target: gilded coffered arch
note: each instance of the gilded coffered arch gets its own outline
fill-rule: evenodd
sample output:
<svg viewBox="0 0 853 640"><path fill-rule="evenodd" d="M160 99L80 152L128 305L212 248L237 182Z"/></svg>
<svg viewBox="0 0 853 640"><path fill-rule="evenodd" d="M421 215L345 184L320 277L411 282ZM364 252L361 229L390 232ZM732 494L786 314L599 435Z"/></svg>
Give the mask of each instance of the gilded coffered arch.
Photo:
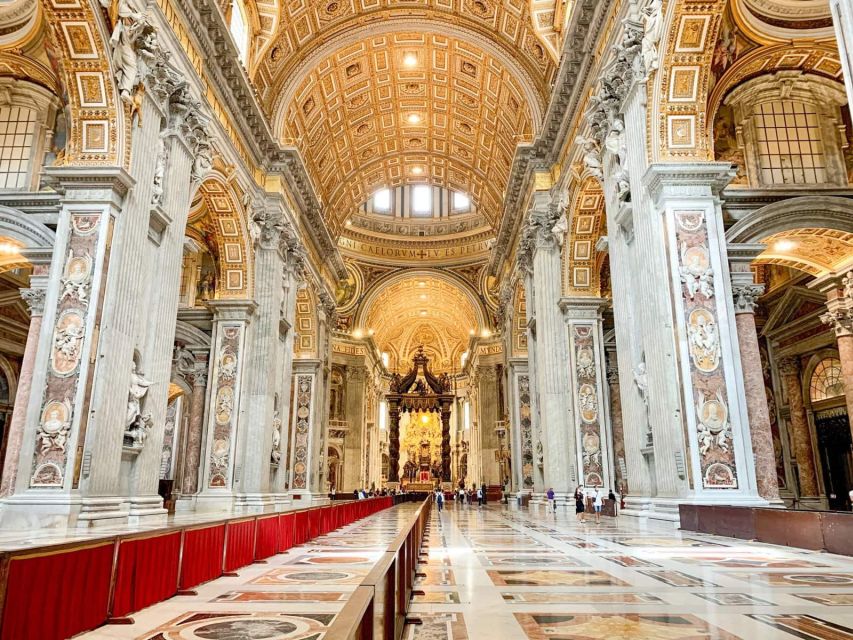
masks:
<svg viewBox="0 0 853 640"><path fill-rule="evenodd" d="M282 3L277 32L264 52L253 74L253 79L269 112L274 113L276 109L269 108L289 78L298 73L295 69L316 52L342 36L367 30L360 38L368 38L391 25L391 31L412 31L412 24L436 33L465 33L468 41L492 42L511 57L518 60L544 97L548 91L548 85L555 72L557 53L543 41L542 31L549 28L547 14L535 22L531 18L531 5L528 0L410 0L402 7L392 0L320 0L315 2Z"/></svg>
<svg viewBox="0 0 853 640"><path fill-rule="evenodd" d="M604 255L596 250L596 244L604 232L606 227L603 191L597 178L587 177L578 189L569 213L569 227L564 244L563 255L564 259L563 290L566 295L599 295L601 287L600 274Z"/></svg>
<svg viewBox="0 0 853 640"><path fill-rule="evenodd" d="M216 298L245 298L251 296L253 288L252 275L252 248L249 242L244 219L235 194L224 178L217 174L213 174L202 183L193 198L188 222L188 226L202 237L206 244L215 250L218 269L216 291Z"/></svg>
<svg viewBox="0 0 853 640"><path fill-rule="evenodd" d="M377 189L415 183L429 183L469 194L488 221L495 225L516 146L534 137L538 105L529 101L530 92L497 56L462 38L417 31L379 34L332 51L291 85L290 99L275 118L278 136L299 146L327 208L332 235L338 235L345 219Z"/></svg>
<svg viewBox="0 0 853 640"><path fill-rule="evenodd" d="M789 42L794 39L803 38L816 39L834 36L830 6L826 0L732 0L731 5L732 14L739 27L753 39L759 42Z"/></svg>
<svg viewBox="0 0 853 640"><path fill-rule="evenodd" d="M755 260L755 264L774 264L794 268L815 276L819 276L845 269L853 264L853 233L823 228L801 228L777 233L763 239L766 248Z"/></svg>
<svg viewBox="0 0 853 640"><path fill-rule="evenodd" d="M490 332L485 314L474 292L463 281L448 273L429 270L417 271L407 270L382 280L371 289L361 303L355 321L355 333L371 335L379 351L389 354L389 369L405 369L415 350L422 344L433 361L436 370L448 370L455 366L458 370L461 354L467 349L470 337Z"/></svg>

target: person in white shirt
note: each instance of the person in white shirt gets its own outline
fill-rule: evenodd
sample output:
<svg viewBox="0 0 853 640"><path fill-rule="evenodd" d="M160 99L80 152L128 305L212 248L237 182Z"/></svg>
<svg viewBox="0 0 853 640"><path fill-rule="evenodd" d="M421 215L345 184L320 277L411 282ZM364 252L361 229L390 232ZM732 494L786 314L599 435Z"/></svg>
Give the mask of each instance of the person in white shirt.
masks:
<svg viewBox="0 0 853 640"><path fill-rule="evenodd" d="M593 504L595 512L596 524L600 524L600 520L603 502L599 488L596 488L595 491Z"/></svg>

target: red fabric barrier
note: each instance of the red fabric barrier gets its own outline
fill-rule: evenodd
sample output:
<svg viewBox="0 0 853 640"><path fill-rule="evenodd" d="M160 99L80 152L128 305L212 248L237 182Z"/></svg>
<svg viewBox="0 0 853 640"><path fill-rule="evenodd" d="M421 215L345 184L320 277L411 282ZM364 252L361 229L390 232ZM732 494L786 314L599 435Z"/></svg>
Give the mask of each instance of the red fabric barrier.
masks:
<svg viewBox="0 0 853 640"><path fill-rule="evenodd" d="M320 536L322 514L320 509L312 509L307 511L308 515L309 527L308 539L312 539Z"/></svg>
<svg viewBox="0 0 853 640"><path fill-rule="evenodd" d="M279 526L279 531L278 552L285 552L294 546L294 514L287 514L278 516Z"/></svg>
<svg viewBox="0 0 853 640"><path fill-rule="evenodd" d="M332 507L323 507L320 509L321 523L321 528L320 530L322 536L328 533L333 530L332 521Z"/></svg>
<svg viewBox="0 0 853 640"><path fill-rule="evenodd" d="M277 553L279 545L278 543L279 531L279 516L269 516L271 517L259 518L257 522L254 559L258 560L267 558Z"/></svg>
<svg viewBox="0 0 853 640"><path fill-rule="evenodd" d="M244 522L229 523L227 526L227 546L224 566L224 570L228 572L234 571L251 563L254 558L255 520L242 521Z"/></svg>
<svg viewBox="0 0 853 640"><path fill-rule="evenodd" d="M98 626L106 620L108 607L114 545L111 539L104 544L71 551L26 557L13 557L10 561L6 586L6 597L0 633L2 640L36 639L41 640L62 640Z"/></svg>
<svg viewBox="0 0 853 640"><path fill-rule="evenodd" d="M225 530L225 524L209 527L189 530L185 532L180 578L180 589L191 589L197 585L220 576L222 572L222 564Z"/></svg>
<svg viewBox="0 0 853 640"><path fill-rule="evenodd" d="M294 546L305 543L310 537L310 511L301 511L294 514L293 538Z"/></svg>
<svg viewBox="0 0 853 640"><path fill-rule="evenodd" d="M140 539L122 540L120 543L111 616L121 617L171 597L176 593L180 556L180 531L170 534Z"/></svg>

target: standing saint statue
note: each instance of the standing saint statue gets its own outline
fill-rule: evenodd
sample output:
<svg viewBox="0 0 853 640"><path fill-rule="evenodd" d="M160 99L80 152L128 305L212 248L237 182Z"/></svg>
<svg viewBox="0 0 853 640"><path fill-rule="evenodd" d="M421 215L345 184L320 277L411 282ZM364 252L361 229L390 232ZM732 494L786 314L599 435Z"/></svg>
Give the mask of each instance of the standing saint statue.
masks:
<svg viewBox="0 0 853 640"><path fill-rule="evenodd" d="M130 428L141 414L141 400L146 394L152 382L146 379L141 371L138 371L138 367L135 360L132 365L130 386L128 394L127 408L125 424L125 430Z"/></svg>

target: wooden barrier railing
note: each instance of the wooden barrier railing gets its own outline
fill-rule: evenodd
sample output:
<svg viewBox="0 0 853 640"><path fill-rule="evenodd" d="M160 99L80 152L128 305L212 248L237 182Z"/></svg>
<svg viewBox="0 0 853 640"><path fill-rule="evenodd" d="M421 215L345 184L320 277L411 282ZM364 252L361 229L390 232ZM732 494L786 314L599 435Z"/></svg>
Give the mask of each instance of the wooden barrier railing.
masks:
<svg viewBox="0 0 853 640"><path fill-rule="evenodd" d="M413 590L418 557L431 511L432 499L428 497L383 554L377 563L360 584L324 636L324 640L398 640L402 638L406 615Z"/></svg>
<svg viewBox="0 0 853 640"><path fill-rule="evenodd" d="M679 506L680 529L798 548L826 551L837 554L853 556L853 514L846 512L792 510L767 508L717 505L693 505L683 504Z"/></svg>
<svg viewBox="0 0 853 640"><path fill-rule="evenodd" d="M196 586L268 557L401 502L411 500L406 496L389 496L272 514L215 520L195 525L171 526L136 534L112 536L0 553L0 640L35 638L42 640L61 640L95 628L107 622L130 622L127 615L178 594L190 594Z"/></svg>

